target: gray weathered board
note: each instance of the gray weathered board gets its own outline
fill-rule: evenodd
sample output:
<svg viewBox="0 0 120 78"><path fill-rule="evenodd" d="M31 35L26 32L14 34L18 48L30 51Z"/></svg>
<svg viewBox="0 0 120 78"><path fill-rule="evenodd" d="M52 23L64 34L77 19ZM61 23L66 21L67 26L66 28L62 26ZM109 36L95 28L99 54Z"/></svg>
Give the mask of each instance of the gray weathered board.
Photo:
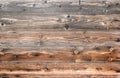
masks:
<svg viewBox="0 0 120 78"><path fill-rule="evenodd" d="M120 78L120 0L0 0L0 78Z"/></svg>

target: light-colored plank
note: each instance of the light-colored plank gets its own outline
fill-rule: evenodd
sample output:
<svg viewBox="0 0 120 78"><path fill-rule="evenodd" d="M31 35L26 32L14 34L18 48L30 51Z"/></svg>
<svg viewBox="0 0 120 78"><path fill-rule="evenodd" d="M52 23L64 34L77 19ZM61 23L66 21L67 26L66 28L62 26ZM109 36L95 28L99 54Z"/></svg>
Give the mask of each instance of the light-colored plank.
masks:
<svg viewBox="0 0 120 78"><path fill-rule="evenodd" d="M15 13L11 14L12 13L6 13L8 14L3 13L5 14L0 14L2 15L0 20L1 24L0 29L2 31L26 31L24 30L28 31L30 30L34 31L38 30L36 31L51 30L61 30L65 31L70 30L106 30L104 31L113 30L119 30L120 28L120 20L119 16L120 16L119 14L115 15L95 15L97 16L89 15L68 15L70 14L57 15L51 16L53 15L47 15L46 17L46 15L25 14L19 14L19 15Z"/></svg>

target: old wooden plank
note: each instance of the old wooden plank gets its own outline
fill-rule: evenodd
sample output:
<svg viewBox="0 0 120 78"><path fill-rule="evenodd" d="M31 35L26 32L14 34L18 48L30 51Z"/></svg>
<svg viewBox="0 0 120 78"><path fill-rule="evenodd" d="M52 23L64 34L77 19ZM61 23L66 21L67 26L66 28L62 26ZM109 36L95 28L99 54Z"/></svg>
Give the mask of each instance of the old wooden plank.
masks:
<svg viewBox="0 0 120 78"><path fill-rule="evenodd" d="M2 8L1 6L1 11L12 12L21 12L25 13L23 12L30 13L39 13L44 14L42 13L47 14L60 14L67 13L71 14L69 13L84 14L104 14L108 13L112 14L116 13L116 14L120 13L119 10L120 12L119 7L119 6L120 5L116 5L115 6L108 1L107 2L103 1L100 2L100 1L97 2L96 0L95 3L96 2L101 4L102 5L104 6L95 6L98 4L94 5L86 5L88 6L83 5L86 3L82 4L81 3L82 9L78 8L81 6L79 6L79 2L80 1L76 2L78 4L74 5L73 6L72 3L73 2L73 3L74 4L74 2L75 1L52 1L48 2L44 1L39 1L36 3L35 1L33 2L34 1L30 2L32 1L24 2L26 1L20 2L15 1L11 2L13 1L8 1L8 4L7 2L6 7L5 5L4 7L5 3ZM87 1L83 1L83 2L87 2L90 3L90 2L86 0ZM91 4L94 3L94 2L93 0ZM115 1L118 2L118 3L119 4L119 2L120 1ZM109 2L108 3L108 4L105 3ZM107 6L111 5L110 6L110 7ZM115 3L114 1L113 3Z"/></svg>
<svg viewBox="0 0 120 78"><path fill-rule="evenodd" d="M23 78L44 78L42 77L49 78L60 78L58 77L65 78L119 78L120 66L119 68L120 62L120 31L119 33L120 25L120 1L118 0L63 0L57 1L59 0L40 0L36 1L30 0L0 0L0 57L0 77L5 78L14 78L18 77Z"/></svg>
<svg viewBox="0 0 120 78"><path fill-rule="evenodd" d="M69 30L81 30L79 29L88 30L114 30L114 29L118 30L120 29L120 25L119 18L120 20L119 15L120 17L119 13L118 15L98 15L94 16L88 15L82 16L84 15L68 15L70 14L62 15L46 16L40 15L24 14L26 15L22 14L19 14L19 15L15 13L11 14L12 13L3 14L2 12L1 16L2 15L0 20L1 24L0 29L2 31L15 31L28 30L26 31L31 30L64 30L62 31Z"/></svg>
<svg viewBox="0 0 120 78"><path fill-rule="evenodd" d="M65 62L63 61L74 61L78 62L85 61L107 61L107 62L111 61L115 61L120 62L120 53L105 52L96 53L98 52L96 52L92 53L93 51L88 51L91 52L91 53L84 53L86 54L83 53L75 55L76 54L64 54L66 53L62 54L58 53L60 54L54 54L50 53L52 54L37 53L33 53L19 54L20 55L16 54L13 54L7 53L3 55L4 54L0 55L0 60L3 61L9 60L10 61L14 61L15 59L15 61L19 60L23 61L27 61L31 60L32 61L36 60L43 61L59 61L57 62L61 61Z"/></svg>
<svg viewBox="0 0 120 78"><path fill-rule="evenodd" d="M80 74L72 75L68 74L70 75L62 75L64 74L60 75L38 75L32 74L26 75L28 74L21 74L23 75L19 74L11 74L13 75L5 74L1 74L0 76L3 77L16 78L16 77L25 78L57 78L55 77L60 78L79 78L77 77L82 78L116 78L120 76L118 75L108 75L110 76L106 75L78 75Z"/></svg>
<svg viewBox="0 0 120 78"><path fill-rule="evenodd" d="M20 32L1 32L0 35L0 40L1 38L0 42L1 46L0 47L3 48L1 47L6 48L8 47L23 48L21 47L26 48L24 47L29 48L30 46L30 48L34 47L32 48L47 47L53 47L53 46L57 48L58 47L73 47L77 46L86 47L90 47L94 46L92 47L103 46L120 46L119 41L120 35L119 31L114 31L116 32L110 31L98 31L100 32L96 31L63 31L61 32L57 31L59 32L54 31L56 32L51 31L47 32L46 31L36 32L22 32L18 31Z"/></svg>
<svg viewBox="0 0 120 78"><path fill-rule="evenodd" d="M82 47L94 47L97 46L95 47L102 46L113 46L111 47L116 46L120 46L120 43L119 45L120 42L107 42L99 43L100 42L96 43L95 41L95 43L81 42L62 42L56 41L58 42L52 41L44 41L34 42L30 42L24 41L26 42L16 42L12 43L14 42L0 43L0 44L2 48L8 48L6 47L15 48L30 48L34 47L32 48L46 47L55 47L53 48L62 47L77 47L75 46Z"/></svg>
<svg viewBox="0 0 120 78"><path fill-rule="evenodd" d="M109 41L107 42L119 42L120 35L119 31L114 32L112 31L98 31L100 32L96 31L92 32L93 31L66 31L58 32L54 31L56 32L50 31L52 32L48 31L50 32L45 31L47 32L43 31L45 32L37 32L33 31L29 32L22 32L18 31L20 32L0 32L0 43L5 43L3 44L7 43L12 42L10 43L21 42L21 44L23 40L23 43L28 42L32 42L36 43L35 42L45 41L49 41L64 42L87 42L91 43L98 42L100 43Z"/></svg>
<svg viewBox="0 0 120 78"><path fill-rule="evenodd" d="M52 71L56 70L60 71L69 70L79 70L77 71L81 70L79 71L85 70L87 71L88 70L100 72L99 71L103 72L106 71L110 72L109 71L117 73L119 73L120 69L119 64L119 62L109 62L111 63L107 62L106 63L104 62L82 62L78 63L70 62L60 62L62 63L55 62L51 63L53 62L40 62L36 61L38 62L35 62L31 61L33 62L18 61L14 62L16 61L11 62L13 61L5 61L3 62L4 61L0 62L0 68L4 71L9 71L7 72L12 71L10 72L19 71L28 71L26 72L30 71L28 72L32 71L30 72L35 71L41 71L39 72L44 71ZM2 72L2 71L0 72L1 74Z"/></svg>
<svg viewBox="0 0 120 78"><path fill-rule="evenodd" d="M52 48L46 47L37 49L33 48L35 49L20 49L14 48L16 49L5 48L1 48L0 56L0 60L3 61L7 60L11 61L15 61L19 60L24 61L30 61L28 60L35 61L51 61L52 62L57 61L59 62L64 61L62 62L69 61L79 62L84 61L106 61L110 62L111 61L115 61L119 62L120 60L120 51L119 47L101 46L103 47L100 47L85 48L81 47L64 47Z"/></svg>
<svg viewBox="0 0 120 78"><path fill-rule="evenodd" d="M80 74L82 75L78 74L73 74L75 75L71 74L66 74L68 75L60 74L61 75L58 74L54 75L56 74L52 75L54 74L49 75L45 75L33 74L11 74L13 75L9 74L1 74L1 77L5 77L14 78L18 77L23 78L44 78L42 77L47 78L79 78L77 77L82 78L116 78L120 76L118 75L108 75L110 76L106 75L93 75L87 74L89 75L84 75Z"/></svg>
<svg viewBox="0 0 120 78"><path fill-rule="evenodd" d="M74 50L76 55L78 50L78 55L80 51L80 53L90 53L92 52L93 53L98 53L96 52L101 53L99 52L104 53L105 51L105 53L109 52L107 53L112 52L114 52L119 53L120 51L120 46L97 46L91 47L93 46L89 47L82 47L76 46L73 46L69 47L45 47L33 48L35 47L31 48L13 48L15 47L11 48L10 47L4 48L0 48L0 51L1 55L8 54L21 54L32 53L36 53L51 54L60 54L58 53L63 54L74 54Z"/></svg>
<svg viewBox="0 0 120 78"><path fill-rule="evenodd" d="M108 74L106 74L106 72L104 72L104 74L103 73L101 74L100 72L99 74L97 73L97 75L94 75L94 74L91 75L91 74L88 73L88 72L84 72L84 73L87 73L87 75L86 74L84 75L83 74L78 74L78 73L77 74L73 73L74 71L73 72L69 72L74 74L67 74L65 72L68 72L68 71L63 71L63 72L60 71L49 72L50 74L42 74L39 71L38 73L40 73L40 74L37 74L37 72L18 72L21 73L22 75L25 75L28 76L28 75L31 76L30 78L32 77L32 78L34 78L34 76L36 75L36 76L38 76L38 78L41 78L42 77L42 78L45 77L45 78L49 78L48 76L50 76L50 78L52 77L52 78L54 78L54 77L58 77L58 78L69 78L70 77L70 78L73 78L74 77L77 78L77 75L78 75L78 77L80 77L81 78L81 75L82 77L89 78L90 76L91 78L115 78L118 77L119 78L119 74L115 74L115 73L109 72L111 74L108 76ZM16 72L6 72L9 73L9 74L3 74L3 77L4 75L9 75L10 74L10 75L12 74L13 76L14 74L18 74L19 75L17 71ZM57 72L57 74L51 74L51 73L54 73ZM82 73L79 71L79 73ZM63 74L63 72L66 74ZM59 75L58 73L60 73ZM61 77L60 75L62 75ZM35 74L35 75L32 74ZM33 76L30 75L33 75ZM75 76L76 75L76 77ZM72 76L74 76L72 77ZM35 77L35 78L37 78ZM83 71L82 71L83 72ZM94 72L95 73L95 72ZM26 78L26 77L25 78Z"/></svg>

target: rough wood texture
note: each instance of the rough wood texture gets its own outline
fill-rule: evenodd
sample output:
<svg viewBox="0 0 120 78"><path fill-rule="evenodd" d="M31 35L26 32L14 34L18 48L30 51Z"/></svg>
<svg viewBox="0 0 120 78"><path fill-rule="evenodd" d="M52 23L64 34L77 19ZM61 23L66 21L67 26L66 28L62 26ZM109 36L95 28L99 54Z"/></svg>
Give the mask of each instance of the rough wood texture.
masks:
<svg viewBox="0 0 120 78"><path fill-rule="evenodd" d="M60 74L56 75L42 75L44 76L32 74L28 75L24 74L26 75L17 75L19 74L9 75L4 74L0 76L14 78L18 77L23 78L29 78L27 77L32 78L44 78L42 77L49 78L62 78L60 77L65 78L79 78L77 77L82 78L119 78L119 76L113 75L110 76L106 75L79 75L79 73L76 77L76 75L68 75L70 76L66 75L58 75Z"/></svg>
<svg viewBox="0 0 120 78"><path fill-rule="evenodd" d="M120 0L0 0L0 78L120 78Z"/></svg>

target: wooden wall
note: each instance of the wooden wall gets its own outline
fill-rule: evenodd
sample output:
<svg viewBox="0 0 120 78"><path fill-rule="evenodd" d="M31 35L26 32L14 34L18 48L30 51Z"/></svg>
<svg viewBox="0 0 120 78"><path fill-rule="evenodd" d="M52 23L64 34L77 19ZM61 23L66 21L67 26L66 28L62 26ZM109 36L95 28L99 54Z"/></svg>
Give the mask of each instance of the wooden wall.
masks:
<svg viewBox="0 0 120 78"><path fill-rule="evenodd" d="M120 78L120 0L0 0L0 78Z"/></svg>

